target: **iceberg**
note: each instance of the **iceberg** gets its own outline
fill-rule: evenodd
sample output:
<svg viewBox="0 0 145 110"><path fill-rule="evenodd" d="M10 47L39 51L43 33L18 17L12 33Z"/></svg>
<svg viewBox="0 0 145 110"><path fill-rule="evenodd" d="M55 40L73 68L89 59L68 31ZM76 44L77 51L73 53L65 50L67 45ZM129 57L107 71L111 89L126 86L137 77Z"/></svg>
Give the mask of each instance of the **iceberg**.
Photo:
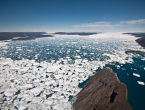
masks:
<svg viewBox="0 0 145 110"><path fill-rule="evenodd" d="M140 75L135 73L133 73L134 76L139 77L140 77Z"/></svg>
<svg viewBox="0 0 145 110"><path fill-rule="evenodd" d="M145 83L141 81L137 81L137 83L141 85L145 85Z"/></svg>

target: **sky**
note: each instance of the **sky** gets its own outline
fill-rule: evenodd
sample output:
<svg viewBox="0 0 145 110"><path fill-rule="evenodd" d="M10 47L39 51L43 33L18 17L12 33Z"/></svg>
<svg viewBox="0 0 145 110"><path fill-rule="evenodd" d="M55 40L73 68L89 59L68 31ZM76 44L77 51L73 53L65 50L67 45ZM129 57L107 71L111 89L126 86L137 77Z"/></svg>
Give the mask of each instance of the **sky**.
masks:
<svg viewBox="0 0 145 110"><path fill-rule="evenodd" d="M0 32L30 32L34 31L35 32L39 31L48 32L61 32L59 31L68 32L85 32L83 31L92 32L110 32L108 31L115 32L145 32L145 0L0 0Z"/></svg>

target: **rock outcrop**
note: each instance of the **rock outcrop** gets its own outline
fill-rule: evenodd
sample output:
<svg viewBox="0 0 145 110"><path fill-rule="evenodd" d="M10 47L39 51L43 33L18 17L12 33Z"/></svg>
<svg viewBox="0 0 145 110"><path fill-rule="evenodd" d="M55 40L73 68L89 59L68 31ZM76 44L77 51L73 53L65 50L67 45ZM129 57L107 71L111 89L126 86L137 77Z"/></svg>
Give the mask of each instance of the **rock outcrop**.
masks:
<svg viewBox="0 0 145 110"><path fill-rule="evenodd" d="M125 33L123 34L128 34L132 35L136 37L142 37L136 40L136 41L140 46L145 47L145 33Z"/></svg>
<svg viewBox="0 0 145 110"><path fill-rule="evenodd" d="M125 84L121 83L120 82L116 74L117 73L112 72L112 69L108 68L106 68L100 71L93 76L91 78L87 83L85 87L79 92L75 99L75 101L73 105L73 110L132 110L132 109L129 104L127 100L127 88Z"/></svg>
<svg viewBox="0 0 145 110"><path fill-rule="evenodd" d="M143 47L145 47L145 37L144 37L137 39L136 42Z"/></svg>
<svg viewBox="0 0 145 110"><path fill-rule="evenodd" d="M145 52L141 51L131 50L130 49L125 52L127 53L136 53L145 55Z"/></svg>

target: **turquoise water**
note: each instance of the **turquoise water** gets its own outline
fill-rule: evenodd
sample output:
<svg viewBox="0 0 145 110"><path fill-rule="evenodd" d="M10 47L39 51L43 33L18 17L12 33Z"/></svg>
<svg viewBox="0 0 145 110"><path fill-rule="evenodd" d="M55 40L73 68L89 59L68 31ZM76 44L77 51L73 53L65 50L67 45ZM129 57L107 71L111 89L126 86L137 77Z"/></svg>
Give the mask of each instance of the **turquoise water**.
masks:
<svg viewBox="0 0 145 110"><path fill-rule="evenodd" d="M145 61L144 61L139 58L133 58L134 62L135 63L131 64L127 63L122 65L119 69L116 67L114 66L119 65L121 64L117 63L116 65L107 65L104 67L108 67L112 68L115 73L117 73L117 75L119 79L121 82L126 84L127 85L128 93L128 101L131 106L133 109L134 110L144 110L145 106L144 108L145 101L144 103L145 95L145 87L143 85L139 85L137 82L137 81L141 81L145 82L145 71L144 69L145 65ZM90 77L85 81L83 82L78 85L81 88L83 88L87 82L90 78ZM133 72L134 73L140 74L141 77L137 77L133 76ZM102 69L98 69L96 72L100 71Z"/></svg>
<svg viewBox="0 0 145 110"><path fill-rule="evenodd" d="M108 56L103 55L104 53L108 54L112 54L116 51L124 50L125 51L124 47L128 48L129 46L121 41L117 39L109 40L111 39L96 39L98 40L83 38L84 37L79 38L75 37L67 38L66 37L62 38L58 38L47 38L29 41L16 42L12 42L6 45L9 47L6 49L0 48L1 54L0 52L0 57L4 57L13 59L14 60L20 60L24 59L35 60L38 62L46 61L51 62L53 59L55 62L61 58L70 57L71 61L70 60L69 64L73 64L75 59L86 59L90 62L95 61L101 62L100 61L106 62L110 59L109 58ZM145 95L145 87L144 85L140 85L136 82L139 81L145 82L145 69L144 71L145 64L145 60L140 60L145 57L142 55L134 54L133 56L132 54L133 63L128 63L122 64L118 62L114 65L107 65L107 64L103 67L111 67L115 73L117 73L118 77L121 82L126 84L128 89L128 100L130 104L134 110L143 110L145 102L144 103ZM84 86L90 78L90 77L85 81L83 82L78 84L79 89L84 87ZM133 73L137 73L142 77L139 77L133 76ZM101 70L100 66L96 71L96 72L100 70ZM72 96L70 96L70 101L72 98ZM121 67L119 69L117 65Z"/></svg>
<svg viewBox="0 0 145 110"><path fill-rule="evenodd" d="M133 58L134 62L133 64L126 64L122 65L120 69L115 68L117 67L112 66L113 71L117 73L118 77L121 82L126 84L127 85L128 93L128 101L133 109L134 110L144 110L145 106L144 108L145 101L144 103L145 95L145 86L141 85L138 84L137 81L141 81L145 82L145 71L144 69L145 65L145 61L143 61L139 58ZM140 74L141 77L137 77L133 76L133 72L134 73ZM122 70L122 68L124 68L127 70ZM128 73L129 75L126 74Z"/></svg>
<svg viewBox="0 0 145 110"><path fill-rule="evenodd" d="M75 38L70 37L72 38L51 38L47 39L47 38L29 41L19 42L13 42L9 44L8 45L8 49L3 49L8 52L6 53L5 54L1 48L2 54L1 52L0 57L6 57L11 58L14 60L21 60L22 58L29 59L34 59L39 62L44 61L57 60L60 58L69 57L73 60L77 58L74 56L79 56L83 59L87 58L90 62L91 61L98 59L100 60L109 59L107 58L109 57L101 55L104 53L108 53L110 54L114 52L114 50L112 50L112 46L115 49L117 49L119 45L123 45L123 43L117 41L115 42L108 41L107 45L106 42L102 39L99 40L94 42L94 40L83 38L79 38L73 37ZM95 53L95 55L93 54L89 54L91 53ZM37 55L37 57L35 57L33 56Z"/></svg>

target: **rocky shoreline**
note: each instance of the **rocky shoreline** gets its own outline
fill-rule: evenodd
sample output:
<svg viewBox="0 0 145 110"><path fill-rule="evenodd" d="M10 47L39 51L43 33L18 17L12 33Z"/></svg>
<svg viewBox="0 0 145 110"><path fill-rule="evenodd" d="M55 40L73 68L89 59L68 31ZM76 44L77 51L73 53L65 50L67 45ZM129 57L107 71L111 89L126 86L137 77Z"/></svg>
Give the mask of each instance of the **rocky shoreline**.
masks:
<svg viewBox="0 0 145 110"><path fill-rule="evenodd" d="M123 34L128 34L132 35L136 37L142 37L138 39L137 38L136 42L143 47L145 47L145 33L125 33Z"/></svg>
<svg viewBox="0 0 145 110"><path fill-rule="evenodd" d="M143 37L138 39L135 41L143 47L145 47L145 37Z"/></svg>
<svg viewBox="0 0 145 110"><path fill-rule="evenodd" d="M85 87L77 94L75 101L73 105L73 110L132 110L132 109L127 100L127 89L126 85L120 82L116 74L117 73L112 72L112 69L111 69L107 67L97 73L93 76L91 78L87 83Z"/></svg>
<svg viewBox="0 0 145 110"><path fill-rule="evenodd" d="M37 38L50 37L54 37L51 35L47 35L47 33L45 32L0 32L0 41L8 41L6 40L17 41L28 40L32 40Z"/></svg>

